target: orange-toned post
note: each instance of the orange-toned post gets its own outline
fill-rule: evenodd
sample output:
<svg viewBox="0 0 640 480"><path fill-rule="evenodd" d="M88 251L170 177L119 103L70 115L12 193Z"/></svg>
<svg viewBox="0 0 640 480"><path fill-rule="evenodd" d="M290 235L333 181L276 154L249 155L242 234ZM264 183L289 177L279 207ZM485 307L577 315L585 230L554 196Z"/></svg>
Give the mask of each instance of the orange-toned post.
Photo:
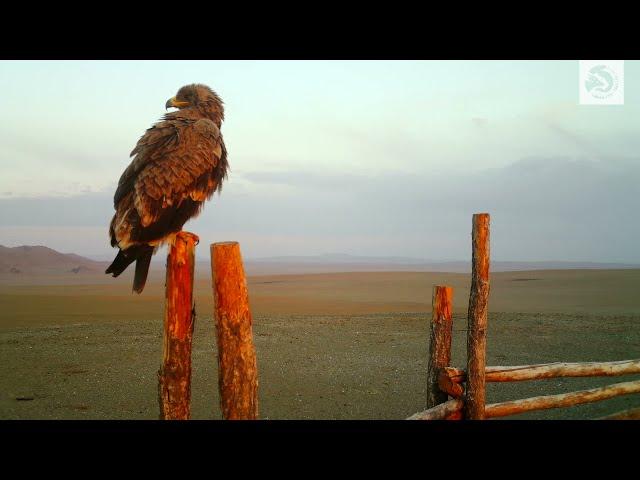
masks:
<svg viewBox="0 0 640 480"><path fill-rule="evenodd" d="M222 242L211 244L211 261L214 302L214 316L217 334L219 390L222 414L224 420L253 420L258 418L258 378L255 348L253 343L252 322L247 285L239 246L238 242Z"/></svg>
<svg viewBox="0 0 640 480"><path fill-rule="evenodd" d="M486 362L486 347L488 300L490 287L489 280L490 252L490 217L488 213L473 214L472 231L472 276L468 314L467 351L467 377L465 393L464 419L481 420L485 418L486 392L485 388Z"/></svg>
<svg viewBox="0 0 640 480"><path fill-rule="evenodd" d="M171 420L188 420L190 416L191 366L192 339L195 316L195 308L193 302L193 280L195 260L195 246L199 240L195 234L182 231L176 234L174 241L170 244L166 272L164 329L163 362L158 373L159 381L159 389L160 419Z"/></svg>
<svg viewBox="0 0 640 480"><path fill-rule="evenodd" d="M450 365L451 355L452 321L452 299L453 291L452 287L446 286L433 286L432 309L432 315L430 327L430 346L428 366L427 403L427 408L431 408L448 400L448 394L440 389L438 385L438 378L439 370Z"/></svg>

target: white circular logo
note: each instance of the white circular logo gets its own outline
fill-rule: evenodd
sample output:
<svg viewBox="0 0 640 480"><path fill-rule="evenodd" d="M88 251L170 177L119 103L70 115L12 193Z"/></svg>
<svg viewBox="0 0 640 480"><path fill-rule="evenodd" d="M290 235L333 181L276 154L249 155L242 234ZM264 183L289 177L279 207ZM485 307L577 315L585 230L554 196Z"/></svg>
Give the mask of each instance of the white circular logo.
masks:
<svg viewBox="0 0 640 480"><path fill-rule="evenodd" d="M600 99L604 99L609 97L615 93L618 89L619 85L618 75L609 67L603 64L592 67L589 71L587 78L585 81L585 86L588 92L594 97Z"/></svg>

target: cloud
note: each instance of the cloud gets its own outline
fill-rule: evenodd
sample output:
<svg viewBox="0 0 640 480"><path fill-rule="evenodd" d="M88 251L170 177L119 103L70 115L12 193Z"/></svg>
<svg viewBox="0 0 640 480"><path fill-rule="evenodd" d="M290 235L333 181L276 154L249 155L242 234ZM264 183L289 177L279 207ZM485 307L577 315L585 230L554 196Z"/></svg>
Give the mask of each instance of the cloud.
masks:
<svg viewBox="0 0 640 480"><path fill-rule="evenodd" d="M329 171L319 171L309 170L305 171L289 169L280 169L282 170L264 171L253 171L245 172L239 175L240 177L258 185L283 185L300 189L318 189L347 188L355 184L367 183L367 175L357 175L346 173L336 174Z"/></svg>
<svg viewBox="0 0 640 480"><path fill-rule="evenodd" d="M101 192L76 194L72 196L56 196L25 198L16 197L6 198L0 198L0 226L94 226L107 225L113 214L113 193Z"/></svg>
<svg viewBox="0 0 640 480"><path fill-rule="evenodd" d="M602 157L604 153L594 146L595 145L586 138L561 126L554 122L546 122L546 125L550 131L554 133L557 137L566 142L577 147L586 154L592 155L595 157Z"/></svg>
<svg viewBox="0 0 640 480"><path fill-rule="evenodd" d="M246 171L229 180L220 196L216 195L198 218L188 223L186 228L214 241L240 239L247 245L247 256L320 254L330 250L363 255L412 256L435 259L466 259L470 255L469 238L472 213L489 212L492 217L492 253L495 260L551 260L640 262L640 253L636 244L640 234L637 218L640 158L609 158L597 160L567 157L527 157L502 168L488 169L475 173L413 175L392 170L347 175L335 172L310 170ZM107 227L113 212L110 192L81 194L71 198L26 199L14 198L0 199L0 225L79 226Z"/></svg>
<svg viewBox="0 0 640 480"><path fill-rule="evenodd" d="M389 237L395 237L396 253L435 258L459 258L468 256L468 236L472 213L489 211L493 218L495 254L504 259L541 260L545 259L635 261L640 259L634 240L640 233L636 218L637 186L640 182L640 159L604 159L599 161L567 157L529 157L502 168L488 169L478 173L450 175L411 175L392 172L346 177L328 172L277 171L266 174L246 174L264 191L283 185L297 186L287 192L258 199L252 194L240 199L231 195L221 198L218 206L205 210L201 223L231 225L238 231L275 232L291 235L302 232L311 236L337 232L346 236L360 234L380 239L380 252L371 243L365 247L368 254L388 254ZM346 242L345 249L358 254L360 245ZM307 247L317 249L319 244L311 238Z"/></svg>

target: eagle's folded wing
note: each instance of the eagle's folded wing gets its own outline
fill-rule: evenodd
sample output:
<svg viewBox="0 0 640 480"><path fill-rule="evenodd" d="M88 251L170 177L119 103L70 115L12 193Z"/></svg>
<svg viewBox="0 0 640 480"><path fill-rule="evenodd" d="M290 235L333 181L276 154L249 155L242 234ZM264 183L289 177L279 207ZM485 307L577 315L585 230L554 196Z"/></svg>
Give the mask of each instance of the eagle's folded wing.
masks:
<svg viewBox="0 0 640 480"><path fill-rule="evenodd" d="M223 152L223 148L218 127L209 119L201 119L195 122L187 122L173 128L173 133L150 138L135 148L136 158L132 164L139 162L140 166L133 168L138 170L133 183L133 201L143 227L147 227L160 218L165 210L170 207L177 207L187 198L196 201L203 201L210 197L217 187L213 171L220 161Z"/></svg>
<svg viewBox="0 0 640 480"><path fill-rule="evenodd" d="M139 173L150 163L160 157L168 154L168 153L177 149L179 145L179 135L178 128L175 122L167 121L161 121L149 128L139 140L130 155L133 159L129 166L125 169L118 183L118 187L114 196L114 206L117 210L119 202L133 190L136 179Z"/></svg>

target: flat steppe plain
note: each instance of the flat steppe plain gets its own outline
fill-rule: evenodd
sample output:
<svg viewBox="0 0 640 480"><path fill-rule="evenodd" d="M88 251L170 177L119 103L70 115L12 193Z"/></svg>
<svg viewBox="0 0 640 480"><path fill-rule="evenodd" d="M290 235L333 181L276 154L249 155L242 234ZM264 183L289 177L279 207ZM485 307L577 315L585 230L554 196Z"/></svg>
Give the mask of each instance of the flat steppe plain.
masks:
<svg viewBox="0 0 640 480"><path fill-rule="evenodd" d="M470 278L469 274L416 272L349 272L337 273L250 276L248 280L259 369L260 418L269 419L402 419L425 408L427 359L432 285L450 285L454 287L453 365L464 366L466 345L465 330ZM93 273L38 276L2 275L0 281L0 419L157 419L157 372L162 357L163 270L154 269L143 295L131 294L131 271L116 279ZM488 365L513 365L553 362L609 361L640 358L640 270L548 270L492 273L491 281L488 346ZM215 333L213 322L211 281L207 270L197 267L195 299L197 315L193 348L192 419L219 419ZM540 395L555 394L640 378L636 376L560 379L488 385L488 403ZM510 419L589 419L640 406L640 395L631 395L592 404L516 415Z"/></svg>

